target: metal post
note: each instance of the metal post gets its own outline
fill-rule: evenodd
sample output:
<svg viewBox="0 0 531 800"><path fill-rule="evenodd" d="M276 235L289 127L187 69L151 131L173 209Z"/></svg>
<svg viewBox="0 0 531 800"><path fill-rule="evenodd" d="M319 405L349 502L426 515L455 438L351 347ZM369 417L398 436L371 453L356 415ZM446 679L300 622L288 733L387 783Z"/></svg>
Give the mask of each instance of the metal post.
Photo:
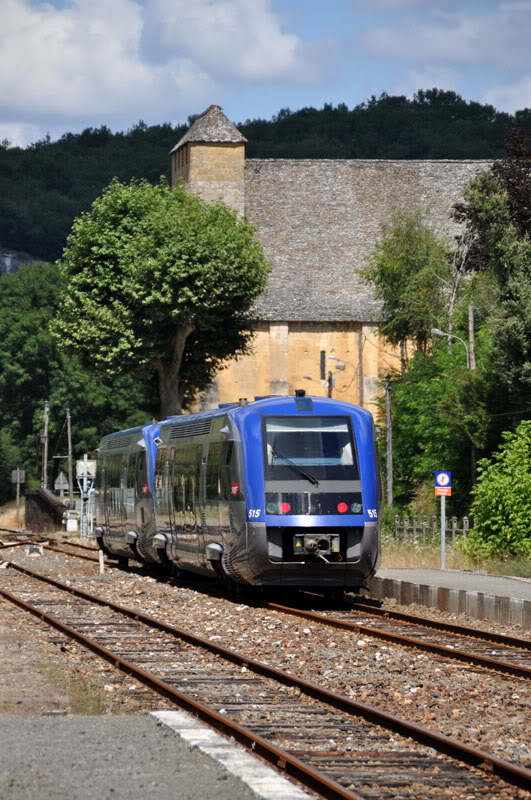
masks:
<svg viewBox="0 0 531 800"><path fill-rule="evenodd" d="M445 507L446 503L446 497L443 493L441 496L441 569L445 569L445 550L446 528L446 511Z"/></svg>
<svg viewBox="0 0 531 800"><path fill-rule="evenodd" d="M393 470L392 447L392 429L391 406L391 378L388 374L386 377L386 459L387 481L387 505L391 507L393 503Z"/></svg>
<svg viewBox="0 0 531 800"><path fill-rule="evenodd" d="M42 456L41 484L41 488L47 489L47 474L48 452L48 418L49 406L48 401L46 401L44 411L44 430L41 439L43 447Z"/></svg>
<svg viewBox="0 0 531 800"><path fill-rule="evenodd" d="M72 453L72 442L71 419L71 415L70 410L68 407L66 412L67 422L68 451L68 469L69 493L69 502L70 508L73 508L73 476Z"/></svg>
<svg viewBox="0 0 531 800"><path fill-rule="evenodd" d="M87 538L87 507L88 485L88 455L84 454L83 464L84 462L84 470L82 488L82 505L81 528L81 538L83 539Z"/></svg>
<svg viewBox="0 0 531 800"><path fill-rule="evenodd" d="M363 360L363 329L361 326L358 332L358 368L359 390L359 403L362 408L364 405L364 383Z"/></svg>
<svg viewBox="0 0 531 800"><path fill-rule="evenodd" d="M16 511L17 529L20 528L20 471L17 466L16 475Z"/></svg>
<svg viewBox="0 0 531 800"><path fill-rule="evenodd" d="M475 348L474 327L474 312L473 305L469 302L468 309L468 328L469 350L469 370L476 370Z"/></svg>

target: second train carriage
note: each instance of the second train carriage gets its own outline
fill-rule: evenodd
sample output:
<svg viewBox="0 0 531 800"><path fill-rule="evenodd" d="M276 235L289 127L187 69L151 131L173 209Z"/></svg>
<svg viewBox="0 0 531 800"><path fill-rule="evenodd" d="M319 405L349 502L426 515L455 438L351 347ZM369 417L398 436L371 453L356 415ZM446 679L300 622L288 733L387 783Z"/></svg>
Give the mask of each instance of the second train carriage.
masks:
<svg viewBox="0 0 531 800"><path fill-rule="evenodd" d="M261 586L313 587L358 590L376 570L379 554L380 482L372 416L362 408L328 398L308 397L301 391L294 397L272 397L179 417L103 437L98 458L97 497L97 528L99 545L120 559L137 558L149 563L164 563L197 573L222 576L238 583Z"/></svg>

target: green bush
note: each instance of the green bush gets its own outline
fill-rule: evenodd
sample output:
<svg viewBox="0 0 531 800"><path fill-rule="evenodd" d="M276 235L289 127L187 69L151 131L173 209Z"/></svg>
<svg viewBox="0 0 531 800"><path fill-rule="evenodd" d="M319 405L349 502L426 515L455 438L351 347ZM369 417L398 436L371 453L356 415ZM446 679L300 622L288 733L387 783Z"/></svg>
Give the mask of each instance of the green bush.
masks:
<svg viewBox="0 0 531 800"><path fill-rule="evenodd" d="M476 559L488 558L531 557L531 420L526 420L519 425L515 433L503 433L504 442L490 460L484 458L478 465L479 479L473 491L475 497L471 510L475 525L468 538L460 545L467 556Z"/></svg>

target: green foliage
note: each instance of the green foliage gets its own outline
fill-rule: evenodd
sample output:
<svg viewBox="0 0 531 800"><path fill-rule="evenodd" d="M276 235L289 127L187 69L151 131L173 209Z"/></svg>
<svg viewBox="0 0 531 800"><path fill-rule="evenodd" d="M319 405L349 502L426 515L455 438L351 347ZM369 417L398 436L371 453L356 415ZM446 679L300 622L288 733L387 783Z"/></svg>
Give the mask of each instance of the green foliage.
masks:
<svg viewBox="0 0 531 800"><path fill-rule="evenodd" d="M5 248L27 252L40 259L50 261L59 258L74 218L87 208L113 178L128 182L134 175L155 182L166 168L169 177L169 163L168 152L186 131L187 126L158 125L149 127L140 122L129 131L112 133L107 127L89 128L78 134L66 133L55 143L46 138L26 148L0 148L0 243Z"/></svg>
<svg viewBox="0 0 531 800"><path fill-rule="evenodd" d="M531 149L522 131L514 130L508 141L509 156L473 180L465 189L463 202L456 205L455 216L466 228L464 235L470 242L466 263L470 272L486 272L496 284L494 301L488 311L488 321L493 343L493 364L499 379L505 388L507 407L519 412L528 406L527 399L531 386L531 251Z"/></svg>
<svg viewBox="0 0 531 800"><path fill-rule="evenodd" d="M152 410L130 376L114 381L98 378L82 369L77 357L66 357L48 330L57 310L61 285L57 265L40 264L21 268L17 273L0 275L0 476L0 502L12 496L13 488L10 482L10 471L16 467L25 468L28 482L40 477L40 435L43 425L43 410L45 399L50 403L50 420L49 429L50 455L66 453L66 432L64 428L66 408L71 408L74 456L79 457L95 448L103 433L144 421L151 416ZM56 470L66 466L51 458L49 479L54 480Z"/></svg>
<svg viewBox="0 0 531 800"><path fill-rule="evenodd" d="M426 485L430 483L433 494L433 473L438 470L448 470L452 472L454 488L450 503L455 513L466 507L471 478L471 448L473 443L479 450L487 444L489 419L486 410L486 395L488 384L481 369L475 372L467 370L462 346L456 343L449 354L446 345L439 345L432 354L416 353L403 374L395 376L392 386L394 497L396 503L401 506L418 503Z"/></svg>
<svg viewBox="0 0 531 800"><path fill-rule="evenodd" d="M471 511L475 521L475 526L468 539L463 541L462 546L465 553L474 558L518 556L531 557L531 421L526 420L519 425L515 433L506 432L503 436L503 443L490 459L483 459L479 464L479 479L473 491L474 499Z"/></svg>
<svg viewBox="0 0 531 800"><path fill-rule="evenodd" d="M531 114L527 108L513 116L495 110L492 106L466 101L454 92L432 89L418 92L413 99L383 94L350 109L342 102L336 107L326 103L322 109L307 107L294 112L284 108L272 120L254 119L239 123L238 127L248 140L247 155L251 158L273 158L498 159L504 156L503 133L516 121L527 134L531 133ZM114 177L125 183L136 177L155 182L163 170L169 178L168 153L186 131L187 124L173 126L167 123L149 126L141 121L129 131L112 133L107 127L89 128L78 134L66 133L55 143L47 137L26 148L12 147L5 141L0 144L0 242L3 248L27 252L40 259L53 260L59 257L74 219L91 204Z"/></svg>
<svg viewBox="0 0 531 800"><path fill-rule="evenodd" d="M391 223L381 225L381 237L377 242L364 273L365 279L374 285L377 295L383 302L382 311L384 322L380 330L388 341L395 345L406 343L410 339L416 341L417 349L424 350L431 336L431 330L445 305L444 295L451 276L450 249L447 243L436 236L430 228L428 218L418 210L394 209Z"/></svg>
<svg viewBox="0 0 531 800"><path fill-rule="evenodd" d="M163 178L155 187L143 180L124 184L114 180L86 213L76 219L59 265L64 284L59 313L52 328L66 350L77 353L88 363L110 375L154 370L158 373L162 416L179 413L183 399L198 389L203 389L228 357L247 353L253 336L250 306L264 289L269 268L253 229L224 204L207 204L180 185L172 190Z"/></svg>

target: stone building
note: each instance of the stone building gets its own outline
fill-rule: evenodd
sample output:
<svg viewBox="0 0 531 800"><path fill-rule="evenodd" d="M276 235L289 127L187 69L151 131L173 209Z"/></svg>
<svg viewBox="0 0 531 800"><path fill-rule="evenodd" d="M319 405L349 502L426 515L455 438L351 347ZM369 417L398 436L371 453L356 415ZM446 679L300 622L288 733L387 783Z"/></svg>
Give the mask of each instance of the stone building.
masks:
<svg viewBox="0 0 531 800"><path fill-rule="evenodd" d="M204 406L267 394L289 394L299 387L314 395L327 394L374 410L379 381L399 360L378 335L380 307L370 287L361 281L359 273L379 236L381 223L389 220L394 207L429 209L437 233L454 234L448 213L468 180L491 163L486 161L407 160L245 159L245 139L215 104L198 117L172 151L172 182L183 178L191 191L199 192L207 201L220 198L258 227L258 235L273 269L267 289L256 305L258 321L253 355L233 362L219 373Z"/></svg>

